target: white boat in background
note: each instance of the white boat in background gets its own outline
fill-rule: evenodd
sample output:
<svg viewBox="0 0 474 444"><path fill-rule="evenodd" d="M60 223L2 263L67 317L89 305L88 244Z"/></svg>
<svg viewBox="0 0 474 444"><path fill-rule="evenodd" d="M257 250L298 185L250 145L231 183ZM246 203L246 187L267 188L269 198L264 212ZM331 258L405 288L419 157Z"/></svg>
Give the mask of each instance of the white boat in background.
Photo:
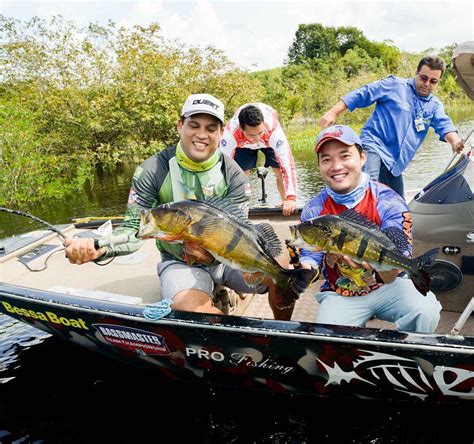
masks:
<svg viewBox="0 0 474 444"><path fill-rule="evenodd" d="M452 67L456 76L456 80L470 98L474 101L474 41L469 41L458 45L453 54L452 59Z"/></svg>

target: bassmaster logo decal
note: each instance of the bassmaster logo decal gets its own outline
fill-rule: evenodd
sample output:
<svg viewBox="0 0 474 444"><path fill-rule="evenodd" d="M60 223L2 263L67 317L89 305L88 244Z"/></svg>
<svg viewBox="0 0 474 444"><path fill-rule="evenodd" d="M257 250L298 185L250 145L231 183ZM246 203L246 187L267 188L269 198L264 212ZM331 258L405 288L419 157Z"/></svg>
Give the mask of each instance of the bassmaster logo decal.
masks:
<svg viewBox="0 0 474 444"><path fill-rule="evenodd" d="M159 335L142 330L109 324L93 324L104 340L109 344L148 355L157 355L168 354L170 353L163 337Z"/></svg>

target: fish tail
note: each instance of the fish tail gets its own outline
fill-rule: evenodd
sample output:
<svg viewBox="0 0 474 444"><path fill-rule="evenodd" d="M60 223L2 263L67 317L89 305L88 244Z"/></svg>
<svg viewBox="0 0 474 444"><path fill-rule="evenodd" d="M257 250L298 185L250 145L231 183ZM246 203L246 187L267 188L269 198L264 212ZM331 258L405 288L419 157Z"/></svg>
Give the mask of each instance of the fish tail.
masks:
<svg viewBox="0 0 474 444"><path fill-rule="evenodd" d="M415 267L416 271L411 274L411 278L415 287L416 287L418 291L424 295L426 295L429 290L431 279L430 272L430 268L432 264L439 252L439 248L435 248L426 252L422 255L414 259L413 260Z"/></svg>
<svg viewBox="0 0 474 444"><path fill-rule="evenodd" d="M275 302L278 308L288 308L293 306L295 302L305 290L319 275L319 270L299 269L293 269L291 270L284 270L284 279L283 284L277 286L278 290L277 295L278 300Z"/></svg>

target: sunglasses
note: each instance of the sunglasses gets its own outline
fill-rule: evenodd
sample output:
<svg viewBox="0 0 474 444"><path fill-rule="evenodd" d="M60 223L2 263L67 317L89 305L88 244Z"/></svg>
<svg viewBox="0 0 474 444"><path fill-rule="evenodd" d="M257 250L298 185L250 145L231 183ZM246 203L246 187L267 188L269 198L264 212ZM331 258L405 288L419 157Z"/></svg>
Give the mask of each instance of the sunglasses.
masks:
<svg viewBox="0 0 474 444"><path fill-rule="evenodd" d="M427 76L422 74L418 74L418 76L423 83L425 83L429 81L430 84L435 85L439 83L439 79L434 78L430 78Z"/></svg>

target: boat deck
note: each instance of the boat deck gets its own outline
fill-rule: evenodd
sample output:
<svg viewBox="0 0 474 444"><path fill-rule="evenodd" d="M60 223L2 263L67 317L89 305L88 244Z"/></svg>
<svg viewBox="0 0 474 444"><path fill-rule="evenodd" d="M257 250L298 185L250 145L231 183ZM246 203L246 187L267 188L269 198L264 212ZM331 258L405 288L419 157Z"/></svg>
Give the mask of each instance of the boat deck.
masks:
<svg viewBox="0 0 474 444"><path fill-rule="evenodd" d="M318 304L314 297L317 287L306 291L295 304L295 308L292 317L292 321L309 322L314 322L318 308ZM268 303L266 295L257 295L252 298L252 302L247 306L244 312L246 316L260 318L273 319L273 315ZM461 313L442 310L441 317L436 333L443 334L449 334L459 317ZM381 329L395 329L395 324L377 319L373 319L367 322L366 327ZM474 336L474 316L472 316L466 323L461 331L461 335Z"/></svg>
<svg viewBox="0 0 474 444"><path fill-rule="evenodd" d="M70 264L65 257L58 237L54 234L45 235L45 231L28 235L38 235L38 240L29 242L23 247L0 257L0 281L17 285L96 298L120 301L133 304L146 305L160 300L159 281L156 274L156 264L161 259L153 240L146 241L143 247L134 254L115 258L110 264L103 266L90 263L79 266ZM224 299L220 298L216 302L227 314L267 319L273 319L266 295L246 295L240 296L230 291ZM315 282L300 298L295 305L292 321L314 322L318 306L314 298L319 282ZM437 333L448 334L461 314L459 312L443 311ZM272 219L272 223L282 241L289 236L287 220L282 218L281 222ZM394 329L394 324L377 320L370 320L367 326L379 329ZM462 335L474 335L474 316L471 316L461 331ZM66 235L84 235L86 230L77 230L71 226L64 230ZM47 268L43 271L33 272L27 269L24 263L34 269L42 269L46 261ZM279 260L285 267L288 255L283 254Z"/></svg>

